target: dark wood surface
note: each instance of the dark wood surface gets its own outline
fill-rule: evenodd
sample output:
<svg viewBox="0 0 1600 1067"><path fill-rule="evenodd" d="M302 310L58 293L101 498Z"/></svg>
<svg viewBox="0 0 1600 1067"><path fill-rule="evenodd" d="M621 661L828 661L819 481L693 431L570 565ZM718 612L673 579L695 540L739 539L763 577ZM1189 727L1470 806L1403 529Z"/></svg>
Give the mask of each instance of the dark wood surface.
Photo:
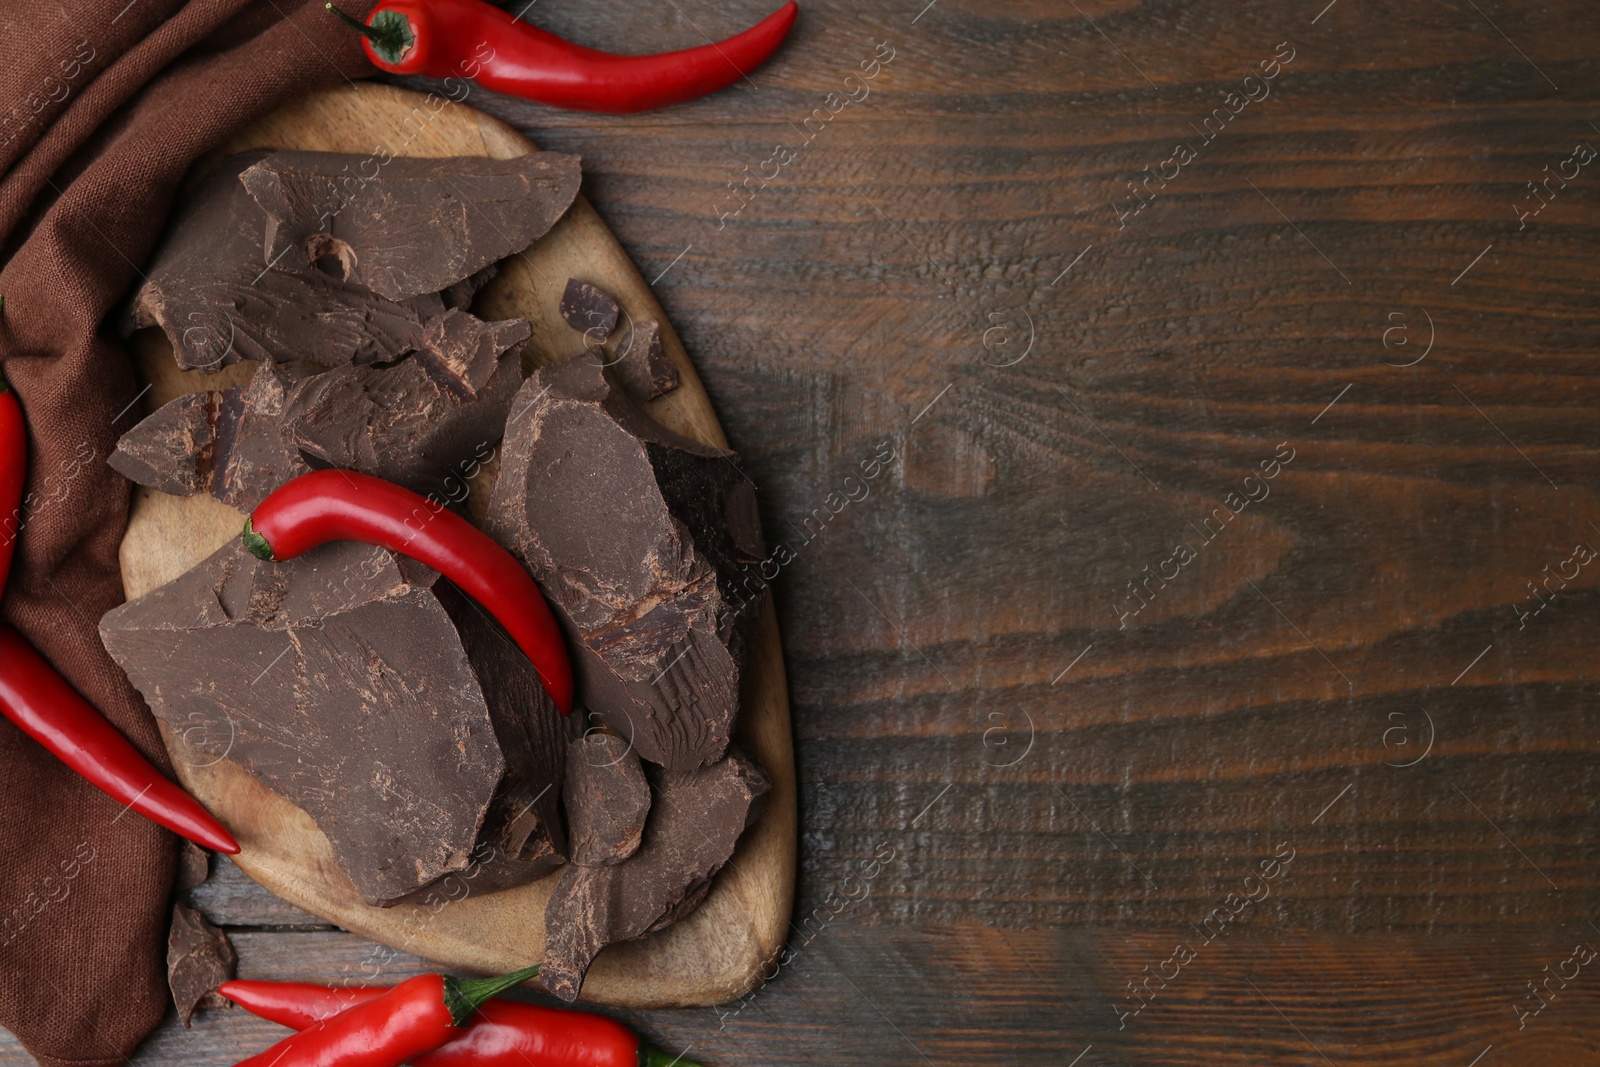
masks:
<svg viewBox="0 0 1600 1067"><path fill-rule="evenodd" d="M1530 994L1583 944L1599 948L1595 650L1600 639L1600 561L1576 563L1575 545L1600 547L1600 382L1595 381L1600 159L1533 195L1582 142L1600 149L1600 8L1572 2L978 3L860 5L810 0L781 58L713 101L623 119L561 113L476 92L471 102L585 162L586 191L656 288L760 488L769 537L795 552L778 583L800 754L802 867L793 962L743 1006L627 1016L663 1046L713 1064L1583 1064L1600 1058L1600 961ZM244 975L336 980L359 970L370 946L273 903L223 863L200 901L234 935ZM529 16L578 40L642 52L729 34L765 12L761 0L634 5L542 3ZM280 1032L235 1012L210 1012L187 1033L169 1022L136 1063L230 1064ZM1199 126L1259 65L1293 48L1293 60L1208 142ZM836 117L804 123L885 40L896 56ZM779 142L799 151L736 216L729 184L758 173ZM899 458L870 482L846 482L886 439ZM1183 141L1196 152L1163 187L1152 175ZM1141 1011L1128 984L1177 970ZM1543 611L1528 587L1564 571ZM1259 497L1236 514L1213 511L1248 491ZM1291 449L1270 482L1245 479Z"/></svg>

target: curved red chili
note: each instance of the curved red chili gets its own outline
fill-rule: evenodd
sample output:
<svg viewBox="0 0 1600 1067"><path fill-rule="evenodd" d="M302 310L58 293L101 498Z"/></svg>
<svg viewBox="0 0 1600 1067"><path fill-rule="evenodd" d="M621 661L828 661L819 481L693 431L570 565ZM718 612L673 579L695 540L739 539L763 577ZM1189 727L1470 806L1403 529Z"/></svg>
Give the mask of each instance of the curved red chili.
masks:
<svg viewBox="0 0 1600 1067"><path fill-rule="evenodd" d="M460 1036L481 1005L496 995L537 975L537 965L503 976L470 980L432 974L416 976L340 1013L321 1020L238 1065L242 1067L394 1067L413 1060Z"/></svg>
<svg viewBox="0 0 1600 1067"><path fill-rule="evenodd" d="M438 78L465 77L490 90L564 108L615 113L637 112L685 102L722 89L746 76L775 52L790 31L799 10L792 0L752 28L723 41L675 52L638 56L612 54L580 46L538 28L482 0L380 0L364 24L346 16L330 3L326 7L362 33L368 58L383 71Z"/></svg>
<svg viewBox="0 0 1600 1067"><path fill-rule="evenodd" d="M664 1067L675 1062L679 1067L698 1067L685 1059L672 1057L648 1045L621 1023L600 1015L497 999L486 1002L465 1032L433 1051L413 1059L414 1067ZM306 1029L322 1020L385 994L387 987L359 986L332 987L314 984L235 980L221 985L220 993L253 1014L295 1029Z"/></svg>
<svg viewBox="0 0 1600 1067"><path fill-rule="evenodd" d="M331 469L303 474L277 489L258 505L244 526L243 541L248 550L263 560L289 560L330 541L349 540L381 546L432 566L488 610L531 660L553 702L564 715L570 713L574 689L572 666L558 625L533 579L511 554L462 517L399 485L354 471Z"/></svg>
<svg viewBox="0 0 1600 1067"><path fill-rule="evenodd" d="M27 466L27 440L25 423L17 395L0 373L0 594L4 590L9 573L21 522L21 506Z"/></svg>
<svg viewBox="0 0 1600 1067"><path fill-rule="evenodd" d="M232 854L241 851L233 836L192 797L168 779L137 750L134 745L62 678L17 631L0 623L0 712L74 771L115 800L147 818L209 849Z"/></svg>

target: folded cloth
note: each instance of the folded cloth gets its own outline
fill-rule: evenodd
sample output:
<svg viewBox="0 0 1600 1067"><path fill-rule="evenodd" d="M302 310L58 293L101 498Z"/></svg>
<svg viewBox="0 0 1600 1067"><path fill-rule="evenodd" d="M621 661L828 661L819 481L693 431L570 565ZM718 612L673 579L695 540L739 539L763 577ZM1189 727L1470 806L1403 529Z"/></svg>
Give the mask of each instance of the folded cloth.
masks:
<svg viewBox="0 0 1600 1067"><path fill-rule="evenodd" d="M29 425L28 495L19 516L0 516L0 537L20 524L16 563L0 612L159 766L169 767L152 716L97 639L97 620L124 599L117 558L129 506L129 484L105 463L119 435L137 421L137 391L129 358L101 324L140 278L188 166L242 125L301 93L371 74L354 34L335 32L320 0L58 0L0 5L0 39L9 43L0 81L0 162L0 367L18 393ZM176 839L84 783L13 726L0 718L0 1020L42 1064L119 1064L165 1013L164 945ZM350 2L345 10L364 14L370 3Z"/></svg>

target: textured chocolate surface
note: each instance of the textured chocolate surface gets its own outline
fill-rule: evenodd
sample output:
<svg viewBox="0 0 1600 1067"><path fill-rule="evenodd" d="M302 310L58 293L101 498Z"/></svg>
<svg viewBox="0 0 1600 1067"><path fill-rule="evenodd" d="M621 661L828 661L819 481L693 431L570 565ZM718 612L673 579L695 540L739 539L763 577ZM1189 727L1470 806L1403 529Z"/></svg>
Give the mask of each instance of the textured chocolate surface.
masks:
<svg viewBox="0 0 1600 1067"><path fill-rule="evenodd" d="M601 733L589 733L570 742L562 802L566 811L571 862L598 867L618 863L634 854L640 844L652 796L638 757L623 738Z"/></svg>
<svg viewBox="0 0 1600 1067"><path fill-rule="evenodd" d="M646 320L634 324L626 340L619 343L617 352L611 357L613 368L631 397L641 402L655 398L679 387L679 375L676 367L666 355L661 338L659 324L653 320Z"/></svg>
<svg viewBox="0 0 1600 1067"><path fill-rule="evenodd" d="M241 510L251 509L282 483L315 467L347 467L382 477L422 493L445 493L455 500L464 491L461 479L474 475L502 433L510 404L522 379L518 354L531 329L523 319L489 323L453 309L427 325L421 350L391 367L347 366L308 376L298 372L303 365L263 363L247 386L180 396L146 418L121 438L109 463L133 481L179 496L204 491Z"/></svg>
<svg viewBox="0 0 1600 1067"><path fill-rule="evenodd" d="M603 343L616 326L620 312L619 306L612 296L593 284L575 279L569 279L560 302L559 309L564 321L575 330L582 332L590 345Z"/></svg>
<svg viewBox="0 0 1600 1067"><path fill-rule="evenodd" d="M240 180L265 217L257 236L258 261L277 264L274 270L301 271L319 263L345 275L350 282L394 301L438 292L527 247L552 227L574 200L581 180L578 156L540 151L509 159L396 157L384 162L353 155L286 151L273 153L243 171Z"/></svg>
<svg viewBox="0 0 1600 1067"><path fill-rule="evenodd" d="M317 819L341 867L370 904L389 905L478 859L485 886L523 881L556 868L566 855L557 802L563 776L568 728L545 694L530 663L496 625L433 571L380 548L337 542L285 563L263 563L233 542L172 583L106 614L100 626L104 644L160 718L194 748L232 760Z"/></svg>
<svg viewBox="0 0 1600 1067"><path fill-rule="evenodd" d="M229 1007L229 1002L216 992L220 985L234 978L237 961L236 953L224 932L205 919L200 912L180 901L173 906L167 953L168 984L181 1022L187 1029L197 1007Z"/></svg>
<svg viewBox="0 0 1600 1067"><path fill-rule="evenodd" d="M130 327L157 325L164 330L181 368L213 370L243 359L286 361L307 360L324 366L391 360L419 346L423 325L444 311L444 303L434 291L396 302L310 264L290 270L280 263L270 268L261 251L267 216L239 181L240 173L265 155L257 151L225 159L181 203L132 303Z"/></svg>
<svg viewBox="0 0 1600 1067"><path fill-rule="evenodd" d="M676 435L645 415L610 373L582 357L542 368L520 389L508 423L501 468L486 521L489 532L527 564L571 637L580 697L614 731L631 741L640 757L678 769L717 761L726 749L738 707L749 638L760 613L759 602L740 600L734 584L742 568L764 557L753 487L736 466L732 455Z"/></svg>
<svg viewBox="0 0 1600 1067"><path fill-rule="evenodd" d="M540 978L551 992L567 1001L575 1000L594 956L608 944L638 938L684 916L706 896L712 876L728 861L741 834L758 816L771 783L759 766L735 752L711 766L684 771L647 768L655 793L640 849L625 861L611 866L570 865L562 872L546 909L546 952Z"/></svg>

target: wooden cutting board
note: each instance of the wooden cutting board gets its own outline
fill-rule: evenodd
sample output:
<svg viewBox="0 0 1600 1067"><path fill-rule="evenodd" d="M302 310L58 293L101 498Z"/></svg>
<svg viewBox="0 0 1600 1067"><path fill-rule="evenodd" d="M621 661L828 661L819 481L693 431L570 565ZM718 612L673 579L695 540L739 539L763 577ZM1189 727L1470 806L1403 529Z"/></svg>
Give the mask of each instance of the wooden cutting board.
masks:
<svg viewBox="0 0 1600 1067"><path fill-rule="evenodd" d="M786 685L775 613L768 602L754 644L736 736L770 774L774 786L764 815L746 834L700 908L687 918L648 938L607 948L595 961L583 990L584 1000L633 1007L703 1006L732 1001L759 983L762 966L778 954L788 927L795 881L796 789ZM543 913L555 876L518 888L445 903L377 908L366 905L334 862L328 841L306 813L261 785L234 762L191 749L163 728L179 779L232 830L243 847L236 863L269 890L298 907L368 938L456 970L498 974L541 960L544 944ZM723 448L727 442L691 362L645 282L596 212L581 196L555 228L525 253L510 258L473 307L485 318L526 317L534 326L524 368L582 354L582 338L558 316L559 300L569 276L589 281L616 296L628 321L656 320L683 384L646 406L655 419L686 436ZM508 159L536 147L506 125L464 106L387 86L353 85L308 97L247 128L196 166L190 182L224 156L259 147L419 156L477 155ZM240 532L244 515L207 496L174 497L137 487L120 559L127 596L134 599L190 569ZM179 371L163 334L146 329L132 342L149 412L183 393L242 384L257 368L249 360L212 374ZM490 465L475 483L468 509L480 519L495 472Z"/></svg>

